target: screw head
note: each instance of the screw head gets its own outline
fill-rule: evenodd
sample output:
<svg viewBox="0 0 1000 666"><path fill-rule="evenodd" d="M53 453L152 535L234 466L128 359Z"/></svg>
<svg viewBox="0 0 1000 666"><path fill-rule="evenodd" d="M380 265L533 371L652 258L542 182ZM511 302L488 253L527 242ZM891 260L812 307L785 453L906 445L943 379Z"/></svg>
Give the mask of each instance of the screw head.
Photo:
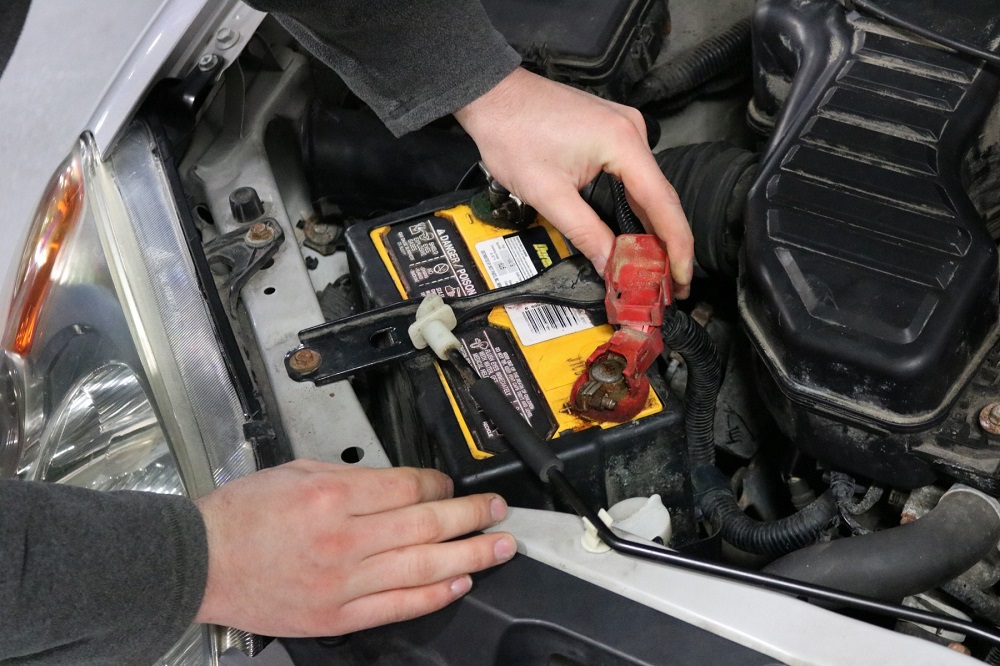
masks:
<svg viewBox="0 0 1000 666"><path fill-rule="evenodd" d="M312 349L306 348L302 348L295 351L291 356L289 360L289 365L290 369L299 374L308 374L317 370L322 360L321 354Z"/></svg>
<svg viewBox="0 0 1000 666"><path fill-rule="evenodd" d="M205 54L198 60L198 68L202 71L208 71L215 68L219 62L219 57L215 54Z"/></svg>
<svg viewBox="0 0 1000 666"><path fill-rule="evenodd" d="M235 45L240 40L240 32L224 27L218 30L215 36L217 44L221 49L228 49Z"/></svg>
<svg viewBox="0 0 1000 666"><path fill-rule="evenodd" d="M983 407L979 415L979 423L983 430L990 434L996 435L1000 435L1000 402L992 402Z"/></svg>
<svg viewBox="0 0 1000 666"><path fill-rule="evenodd" d="M252 247L262 247L268 245L273 240L275 233L271 226L265 222L257 222L250 225L245 237L245 242Z"/></svg>

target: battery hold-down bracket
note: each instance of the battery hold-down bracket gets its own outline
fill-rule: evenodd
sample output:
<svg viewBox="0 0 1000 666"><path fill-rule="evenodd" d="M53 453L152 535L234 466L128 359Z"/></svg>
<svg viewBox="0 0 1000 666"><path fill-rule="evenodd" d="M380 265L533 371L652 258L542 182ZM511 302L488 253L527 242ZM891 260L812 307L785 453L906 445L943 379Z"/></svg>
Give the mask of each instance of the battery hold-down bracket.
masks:
<svg viewBox="0 0 1000 666"><path fill-rule="evenodd" d="M608 341L597 348L588 358L585 370L577 379L572 390L570 408L575 412L592 420L618 423L632 420L639 414L648 399L650 385L645 373L664 349L659 329L663 322L664 311L672 302L668 257L657 236L642 234L617 236L605 269L606 292L605 305L609 323L620 326Z"/></svg>

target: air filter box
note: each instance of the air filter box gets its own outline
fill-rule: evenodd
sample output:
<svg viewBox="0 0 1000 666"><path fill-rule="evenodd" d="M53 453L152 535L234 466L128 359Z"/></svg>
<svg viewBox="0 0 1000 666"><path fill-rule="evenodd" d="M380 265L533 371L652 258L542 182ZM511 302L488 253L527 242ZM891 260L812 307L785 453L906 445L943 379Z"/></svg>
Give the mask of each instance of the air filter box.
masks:
<svg viewBox="0 0 1000 666"><path fill-rule="evenodd" d="M928 460L906 455L915 444L913 436L942 422L996 338L998 315L998 268L996 247L972 196L991 172L969 168L983 155L996 150L997 132L986 127L1000 90L997 71L976 60L945 50L844 9L839 3L798 0L765 0L757 4L754 22L756 94L750 116L762 119L783 103L782 110L769 120L774 132L748 201L740 296L741 316L758 353L759 366L777 418L788 434L809 453L847 470L901 487L929 483L934 477ZM962 31L961 39L988 49L1000 39L993 2L964 2L961 7L882 0L886 7L919 23Z"/></svg>

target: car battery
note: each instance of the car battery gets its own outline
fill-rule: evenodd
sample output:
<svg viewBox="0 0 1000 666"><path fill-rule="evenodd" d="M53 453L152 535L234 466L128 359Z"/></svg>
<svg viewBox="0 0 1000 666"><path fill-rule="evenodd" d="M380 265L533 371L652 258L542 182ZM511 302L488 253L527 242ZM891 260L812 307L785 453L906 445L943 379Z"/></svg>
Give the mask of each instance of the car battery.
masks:
<svg viewBox="0 0 1000 666"><path fill-rule="evenodd" d="M667 390L660 374L650 371L651 391L644 407L635 420L621 424L589 421L567 409L571 391L590 354L614 333L601 314L546 304L507 304L462 324L454 331L464 347L463 353L481 376L493 378L522 415L565 463L565 472L593 505L608 506L626 498L658 494L672 514L675 544L690 541L695 533L681 402ZM448 195L424 206L352 226L345 235L353 280L366 310L435 293L447 298L469 296L527 279L576 252L545 219L513 231L477 219L467 195ZM435 464L454 479L457 495L492 491L503 495L511 505L533 508L555 508L558 504L549 490L524 466L475 403L452 364L438 363L431 353L405 362L416 410L430 438ZM391 448L406 447L406 442L396 442Z"/></svg>

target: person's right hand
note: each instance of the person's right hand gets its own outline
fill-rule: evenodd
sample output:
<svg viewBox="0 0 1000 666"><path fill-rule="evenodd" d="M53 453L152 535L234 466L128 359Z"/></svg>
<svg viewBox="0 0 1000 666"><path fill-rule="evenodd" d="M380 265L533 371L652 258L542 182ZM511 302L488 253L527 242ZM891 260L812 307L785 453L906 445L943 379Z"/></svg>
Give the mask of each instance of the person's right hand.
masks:
<svg viewBox="0 0 1000 666"><path fill-rule="evenodd" d="M472 573L509 560L517 549L513 536L503 533L478 535L459 541L448 540L497 524L506 514L506 503L497 495L480 495L451 499L454 485L447 476L435 471L409 468L371 469L300 460L234 480L198 501L208 532L209 568L206 592L195 622L218 624L269 636L292 637L337 635L411 618L440 609L470 591Z"/></svg>

